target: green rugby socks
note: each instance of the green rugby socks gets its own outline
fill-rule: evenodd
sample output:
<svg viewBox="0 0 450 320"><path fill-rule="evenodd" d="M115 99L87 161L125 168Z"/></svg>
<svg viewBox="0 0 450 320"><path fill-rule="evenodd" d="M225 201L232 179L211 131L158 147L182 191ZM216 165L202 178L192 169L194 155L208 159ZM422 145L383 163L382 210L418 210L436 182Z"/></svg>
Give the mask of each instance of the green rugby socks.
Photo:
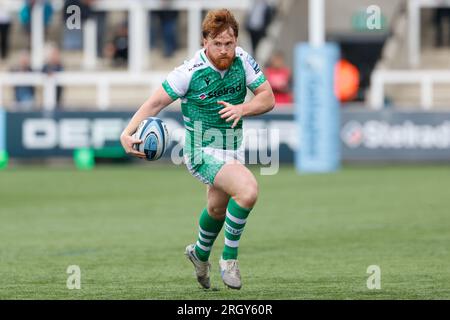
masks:
<svg viewBox="0 0 450 320"><path fill-rule="evenodd" d="M252 209L243 208L236 203L234 199L230 198L227 209L225 223L225 244L222 256L223 260L237 259L239 242L242 233L248 216L251 210Z"/></svg>
<svg viewBox="0 0 450 320"><path fill-rule="evenodd" d="M205 207L200 217L199 224L199 230L198 239L195 246L195 253L198 259L202 261L207 261L209 258L212 246L224 223L224 220L220 221L216 220L209 215Z"/></svg>

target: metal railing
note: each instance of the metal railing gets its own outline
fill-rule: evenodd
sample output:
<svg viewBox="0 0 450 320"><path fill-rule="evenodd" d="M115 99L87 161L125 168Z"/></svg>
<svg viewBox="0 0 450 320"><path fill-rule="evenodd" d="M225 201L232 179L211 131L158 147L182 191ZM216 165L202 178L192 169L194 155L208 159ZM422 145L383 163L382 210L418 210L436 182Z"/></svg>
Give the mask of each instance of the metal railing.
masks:
<svg viewBox="0 0 450 320"><path fill-rule="evenodd" d="M148 86L150 90L154 89L163 82L168 73L164 72L135 73L121 72L62 72L49 75L42 73L24 73L18 72L16 73L0 73L0 106L2 106L4 101L3 96L3 91L5 86L13 87L22 85L23 86L29 85L43 88L43 106L44 110L53 110L56 106L57 86L94 86L97 92L96 97L96 104L99 110L107 110L111 105L110 101L111 85L132 86Z"/></svg>
<svg viewBox="0 0 450 320"><path fill-rule="evenodd" d="M420 64L421 48L421 8L432 8L441 7L445 6L450 7L450 0L408 0L408 60L410 65L414 67L418 66Z"/></svg>
<svg viewBox="0 0 450 320"><path fill-rule="evenodd" d="M371 76L371 84L369 96L369 104L372 109L380 109L384 107L385 91L385 85L390 84L420 84L420 102L421 106L424 110L428 110L432 109L434 100L433 87L434 83L441 83L450 84L450 71L430 70L375 70Z"/></svg>

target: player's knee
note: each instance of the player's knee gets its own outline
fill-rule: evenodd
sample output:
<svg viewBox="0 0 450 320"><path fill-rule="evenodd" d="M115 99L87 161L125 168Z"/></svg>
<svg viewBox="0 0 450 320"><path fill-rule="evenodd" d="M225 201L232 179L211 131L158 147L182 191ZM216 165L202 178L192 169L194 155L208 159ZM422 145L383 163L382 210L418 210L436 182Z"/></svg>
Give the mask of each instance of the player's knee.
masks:
<svg viewBox="0 0 450 320"><path fill-rule="evenodd" d="M218 220L220 221L225 219L226 211L226 207L216 206L208 205L207 209L210 216L216 220Z"/></svg>
<svg viewBox="0 0 450 320"><path fill-rule="evenodd" d="M255 204L257 200L258 196L258 186L256 182L255 180L255 182L251 182L245 185L245 188L236 196L238 204L246 208L252 208Z"/></svg>

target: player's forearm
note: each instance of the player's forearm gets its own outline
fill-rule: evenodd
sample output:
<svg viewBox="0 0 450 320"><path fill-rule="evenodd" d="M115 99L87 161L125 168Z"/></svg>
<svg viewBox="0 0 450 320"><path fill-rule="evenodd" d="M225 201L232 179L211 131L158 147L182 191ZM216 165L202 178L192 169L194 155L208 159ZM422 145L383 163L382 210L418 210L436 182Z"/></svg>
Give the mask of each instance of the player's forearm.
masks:
<svg viewBox="0 0 450 320"><path fill-rule="evenodd" d="M260 93L255 96L248 102L243 104L243 116L252 116L262 114L271 111L274 107L275 103L274 94L270 91L265 91Z"/></svg>
<svg viewBox="0 0 450 320"><path fill-rule="evenodd" d="M152 117L157 115L162 109L174 101L167 95L161 85L151 97L144 102L134 115L127 126L124 130L122 134L131 135L135 132L141 121L148 117Z"/></svg>
<svg viewBox="0 0 450 320"><path fill-rule="evenodd" d="M141 122L148 117L156 116L163 107L158 100L153 97L148 98L136 112L133 116L126 128L124 129L123 134L131 135L134 133Z"/></svg>

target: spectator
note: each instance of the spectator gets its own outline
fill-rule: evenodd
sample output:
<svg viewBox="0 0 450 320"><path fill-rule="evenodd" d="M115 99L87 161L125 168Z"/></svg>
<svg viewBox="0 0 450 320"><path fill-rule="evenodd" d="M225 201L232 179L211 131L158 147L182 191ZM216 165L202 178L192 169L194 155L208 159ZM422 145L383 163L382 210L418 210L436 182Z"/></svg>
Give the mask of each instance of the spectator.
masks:
<svg viewBox="0 0 450 320"><path fill-rule="evenodd" d="M27 111L31 110L34 104L35 94L35 87L28 85L19 85L14 87L15 102L16 102L18 109L23 111ZM12 68L11 71L14 72L33 72L30 63L30 54L26 51L22 51L19 56L19 62L18 66Z"/></svg>
<svg viewBox="0 0 450 320"><path fill-rule="evenodd" d="M48 47L47 59L45 64L43 67L42 72L50 76L56 72L60 72L64 70L61 59L60 50L56 46L52 45ZM56 99L56 103L57 109L62 109L62 96L63 90L62 86L57 86L56 91L57 96Z"/></svg>
<svg viewBox="0 0 450 320"><path fill-rule="evenodd" d="M105 50L105 56L111 59L114 66L123 66L127 64L128 60L128 22L123 22L115 31L112 41L106 45Z"/></svg>
<svg viewBox="0 0 450 320"><path fill-rule="evenodd" d="M1 3L0 4L0 58L2 59L6 59L8 55L9 49L9 34L11 23L11 17L9 12L8 9L5 4Z"/></svg>
<svg viewBox="0 0 450 320"><path fill-rule="evenodd" d="M291 90L292 82L292 73L290 68L286 66L285 61L284 54L281 52L275 52L271 57L268 66L265 71L266 78L272 87L273 92L275 97L275 101L277 106L285 104L289 104L293 103L292 88Z"/></svg>
<svg viewBox="0 0 450 320"><path fill-rule="evenodd" d="M31 33L32 14L32 10L37 0L25 0L25 1L19 13L19 19L21 23L24 27L28 35ZM52 19L53 13L53 8L49 0L44 0L43 5L44 3L44 25L46 31Z"/></svg>
<svg viewBox="0 0 450 320"><path fill-rule="evenodd" d="M275 14L275 8L270 5L267 0L254 0L251 6L251 10L247 17L246 22L246 29L250 35L253 53L254 55L261 40L265 37L267 29L273 18Z"/></svg>
<svg viewBox="0 0 450 320"><path fill-rule="evenodd" d="M444 20L448 20L448 23L450 23L450 8L448 7L437 7L435 11L434 17L433 21L435 26L436 31L435 36L435 43L437 47L441 47L445 44L444 43L443 35L445 31L443 30L448 30L448 28Z"/></svg>

